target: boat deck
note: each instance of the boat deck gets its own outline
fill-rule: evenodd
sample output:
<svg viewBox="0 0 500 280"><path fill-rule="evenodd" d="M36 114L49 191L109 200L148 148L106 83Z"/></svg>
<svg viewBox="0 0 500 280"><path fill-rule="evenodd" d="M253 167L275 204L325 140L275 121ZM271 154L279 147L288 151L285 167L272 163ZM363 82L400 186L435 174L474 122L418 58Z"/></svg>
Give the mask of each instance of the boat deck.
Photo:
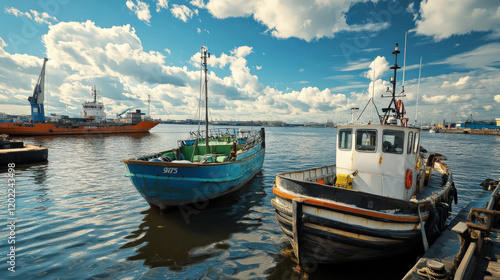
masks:
<svg viewBox="0 0 500 280"><path fill-rule="evenodd" d="M425 186L417 193L416 198L419 201L431 196L431 194L440 190L441 190L443 184L442 183L442 174L434 170L432 170L431 177L427 186Z"/></svg>

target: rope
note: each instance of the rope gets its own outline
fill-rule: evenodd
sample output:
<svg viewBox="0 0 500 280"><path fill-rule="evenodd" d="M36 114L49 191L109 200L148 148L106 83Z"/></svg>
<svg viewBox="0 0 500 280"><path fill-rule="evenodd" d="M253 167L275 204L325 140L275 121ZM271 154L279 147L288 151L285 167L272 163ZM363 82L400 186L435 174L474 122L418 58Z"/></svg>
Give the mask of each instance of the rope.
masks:
<svg viewBox="0 0 500 280"><path fill-rule="evenodd" d="M448 275L449 276L446 270L441 271L437 272L428 267L425 267L418 270L417 269L417 274L421 276L425 277L430 280L439 280L448 279Z"/></svg>

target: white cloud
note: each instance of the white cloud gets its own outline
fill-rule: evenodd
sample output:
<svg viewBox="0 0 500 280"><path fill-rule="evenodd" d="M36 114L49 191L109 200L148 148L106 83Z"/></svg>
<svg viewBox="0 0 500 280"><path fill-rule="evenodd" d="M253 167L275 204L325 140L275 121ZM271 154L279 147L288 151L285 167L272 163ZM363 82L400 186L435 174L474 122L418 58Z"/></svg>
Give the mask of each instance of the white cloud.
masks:
<svg viewBox="0 0 500 280"><path fill-rule="evenodd" d="M354 71L363 70L369 67L371 63L368 59L362 59L358 61L352 61L348 62L347 66L343 67L345 68L340 69L340 71Z"/></svg>
<svg viewBox="0 0 500 280"><path fill-rule="evenodd" d="M388 27L388 22L379 22L375 23L371 22L360 24L347 24L345 16L349 9L358 2L366 2L361 0L346 1L334 0L317 0L312 3L309 1L293 0L289 1L279 0L267 1L269 0L257 0L253 1L245 0L210 0L205 6L212 15L217 18L242 17L246 17L253 16L254 19L267 27L269 32L275 37L280 38L287 38L294 37L309 41L326 37L330 38L334 37L337 33L347 31L363 31L376 32Z"/></svg>
<svg viewBox="0 0 500 280"><path fill-rule="evenodd" d="M408 13L414 14L415 13L415 9L414 4L413 2L409 4L406 10Z"/></svg>
<svg viewBox="0 0 500 280"><path fill-rule="evenodd" d="M423 101L427 103L436 104L444 102L448 97L445 95L437 95L433 96L423 95L422 98Z"/></svg>
<svg viewBox="0 0 500 280"><path fill-rule="evenodd" d="M17 17L25 17L38 23L42 24L46 24L50 25L58 21L56 17L51 16L46 12L39 13L38 11L34 10L30 10L30 12L21 12L21 11L17 9L12 7L8 8L7 7L4 9L7 14L11 14Z"/></svg>
<svg viewBox="0 0 500 280"><path fill-rule="evenodd" d="M127 108L146 108L148 93L153 101L151 114L155 116L182 119L195 117L199 87L199 53L193 54L192 60L198 67L181 67L166 66L165 56L158 52L144 52L140 39L130 25L102 28L89 21L81 23L75 22L60 23L50 26L48 33L42 37L49 60L47 64L47 74L50 78L46 86L46 96L45 103L47 113L62 113L74 116L79 114L82 101L90 99L90 87L96 84L105 102L107 111L110 116ZM308 87L295 92L284 92L262 85L256 75L252 74L246 58L254 52L251 46L241 46L230 50L228 54L223 53L211 56L209 60L209 86L211 114L214 118L231 119L235 114L242 119L254 119L258 116L263 119L307 119L309 115L329 115L337 102L344 102L345 98L344 94L332 94L329 89L321 90L315 87ZM0 37L0 75L5 76L7 72L10 78L0 80L1 97L6 96L11 104L29 112L27 101L40 70L42 59L28 55L10 54L3 49L6 45ZM229 69L229 76L218 76L216 67ZM260 101L267 102L263 106Z"/></svg>
<svg viewBox="0 0 500 280"><path fill-rule="evenodd" d="M186 6L185 5L181 5L173 4L171 9L170 10L171 12L174 16L175 17L183 21L184 22L186 22L193 17L194 14L198 14L198 10L194 10L194 11L190 9Z"/></svg>
<svg viewBox="0 0 500 280"><path fill-rule="evenodd" d="M494 97L494 101L498 103L500 103L500 95L495 95Z"/></svg>
<svg viewBox="0 0 500 280"><path fill-rule="evenodd" d="M149 9L149 4L146 3L139 0L136 0L136 4L131 0L127 0L126 5L131 11L135 13L139 20L149 23L151 18L151 15Z"/></svg>
<svg viewBox="0 0 500 280"><path fill-rule="evenodd" d="M492 31L494 37L500 37L500 2L495 0L427 0L420 3L419 19L415 22L416 26L415 31L422 35L433 36L435 41L439 41L450 37L454 35L462 35L470 33L474 31Z"/></svg>
<svg viewBox="0 0 500 280"><path fill-rule="evenodd" d="M167 9L168 7L168 0L157 0L156 8L156 12L160 12L161 9Z"/></svg>
<svg viewBox="0 0 500 280"><path fill-rule="evenodd" d="M87 94L91 85L97 85L105 97L116 100L112 103L106 104L109 111L115 108L129 107L143 104L149 92L154 97L159 97L162 93L156 91L169 87L184 87L189 80L183 70L177 67L165 67L165 58L161 53L153 51L145 52L135 30L128 25L108 28L100 28L90 21L82 23L72 22L55 24L49 27L49 32L42 37L49 59L47 72L50 78L50 85L47 89L52 97L49 102L53 107L71 105L78 106Z"/></svg>
<svg viewBox="0 0 500 280"><path fill-rule="evenodd" d="M371 80L375 80L384 75L387 70L389 70L389 64L385 57L378 56L370 63L369 68L371 69L365 72L364 73L364 77Z"/></svg>
<svg viewBox="0 0 500 280"><path fill-rule="evenodd" d="M190 4L199 8L206 8L206 6L203 1L204 0L191 0L190 3Z"/></svg>
<svg viewBox="0 0 500 280"><path fill-rule="evenodd" d="M51 16L46 12L40 13L34 10L30 10L34 17L34 20L39 23L52 24L49 20L57 22L57 20L56 18Z"/></svg>
<svg viewBox="0 0 500 280"><path fill-rule="evenodd" d="M440 64L449 64L459 68L474 69L496 67L500 66L500 43L490 43L477 47L476 49L449 57L442 61L431 63L429 65Z"/></svg>
<svg viewBox="0 0 500 280"><path fill-rule="evenodd" d="M464 77L460 77L458 81L454 83L450 83L449 81L444 81L441 87L444 88L455 87L453 88L463 89L467 88L471 81L471 77L470 76L466 76Z"/></svg>
<svg viewBox="0 0 500 280"><path fill-rule="evenodd" d="M32 17L30 13L26 12L22 12L19 10L13 7L5 7L4 11L8 14L11 14L17 17L22 17L22 16L26 17L30 19L32 19Z"/></svg>
<svg viewBox="0 0 500 280"><path fill-rule="evenodd" d="M494 107L490 105L486 105L482 107L487 111L491 111L493 108Z"/></svg>
<svg viewBox="0 0 500 280"><path fill-rule="evenodd" d="M253 52L253 48L248 46L240 46L242 47L235 48L235 49L231 51L231 54L237 57L244 57L248 55Z"/></svg>

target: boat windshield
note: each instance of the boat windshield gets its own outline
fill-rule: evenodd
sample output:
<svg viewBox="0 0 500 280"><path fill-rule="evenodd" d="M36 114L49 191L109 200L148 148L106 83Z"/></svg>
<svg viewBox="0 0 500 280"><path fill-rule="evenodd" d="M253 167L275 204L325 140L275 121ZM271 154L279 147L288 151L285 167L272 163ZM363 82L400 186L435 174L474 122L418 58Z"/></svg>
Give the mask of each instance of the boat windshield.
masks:
<svg viewBox="0 0 500 280"><path fill-rule="evenodd" d="M383 133L382 142L383 152L388 153L402 154L403 153L404 141L404 131L394 130L384 130Z"/></svg>
<svg viewBox="0 0 500 280"><path fill-rule="evenodd" d="M356 150L359 151L375 151L376 149L376 141L377 131L375 130L358 129L357 131L356 129Z"/></svg>
<svg viewBox="0 0 500 280"><path fill-rule="evenodd" d="M407 154L411 154L412 149L413 137L413 132L409 132L408 139L408 143Z"/></svg>
<svg viewBox="0 0 500 280"><path fill-rule="evenodd" d="M339 139L338 141L339 145L339 149L344 150L351 150L352 140L352 129L343 129L339 130Z"/></svg>
<svg viewBox="0 0 500 280"><path fill-rule="evenodd" d="M416 154L418 153L419 149L419 144L420 136L418 132L416 132L415 135L414 145L413 149L413 153Z"/></svg>

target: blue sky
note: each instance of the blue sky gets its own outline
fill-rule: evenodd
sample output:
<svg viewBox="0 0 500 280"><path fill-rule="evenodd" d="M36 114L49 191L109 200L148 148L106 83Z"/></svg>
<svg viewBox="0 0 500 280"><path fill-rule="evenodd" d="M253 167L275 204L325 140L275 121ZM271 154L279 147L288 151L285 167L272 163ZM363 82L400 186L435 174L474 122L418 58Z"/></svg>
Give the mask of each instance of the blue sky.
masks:
<svg viewBox="0 0 500 280"><path fill-rule="evenodd" d="M415 119L418 93L418 120L422 122L440 122L444 120L466 120L471 114L474 120L492 120L500 115L500 3L496 0L357 1L335 0L167 0L79 1L59 0L19 1L1 0L0 9L0 112L15 114L29 114L28 98L32 93L44 57L48 57L45 105L46 113L79 115L82 101L91 100L90 87L96 84L109 117L130 107L146 110L148 93L152 99L151 116L164 119L196 118L199 92L199 50L204 44L212 55L209 61L209 102L212 119L263 120L277 120L295 122L332 120L342 122L350 120L350 107L364 107L374 91L375 101L379 109L387 104L388 99L381 99L392 73L388 69L394 62L393 49L398 42L401 52L397 62L402 67L406 31L407 37L404 103L411 121ZM423 60L419 92L418 87L419 60ZM398 81L401 86L403 72L399 71ZM375 86L371 83L375 70ZM364 121L372 117L365 113Z"/></svg>

